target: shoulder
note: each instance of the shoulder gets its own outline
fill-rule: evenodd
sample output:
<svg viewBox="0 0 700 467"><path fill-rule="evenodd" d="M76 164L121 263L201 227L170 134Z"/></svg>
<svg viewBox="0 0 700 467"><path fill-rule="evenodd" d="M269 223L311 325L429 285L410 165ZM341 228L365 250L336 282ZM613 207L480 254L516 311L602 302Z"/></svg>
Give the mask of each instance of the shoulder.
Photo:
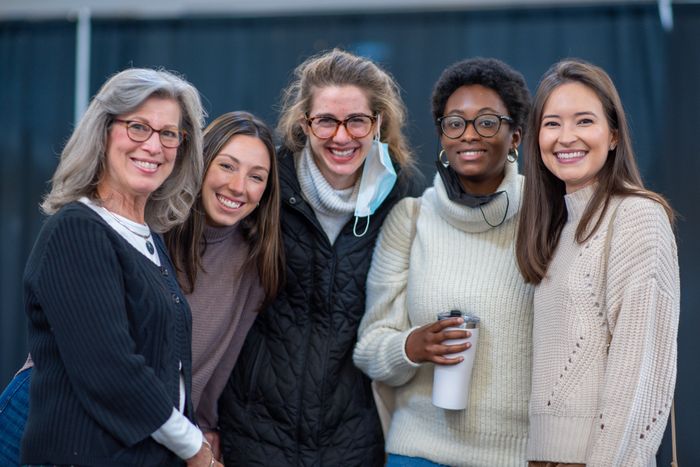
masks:
<svg viewBox="0 0 700 467"><path fill-rule="evenodd" d="M73 202L64 206L46 220L41 233L42 236L59 232L69 231L73 238L79 239L84 237L92 232L98 231L103 232L108 228L107 224L93 211L90 208L79 202Z"/></svg>
<svg viewBox="0 0 700 467"><path fill-rule="evenodd" d="M631 235L636 236L658 235L673 237L672 228L667 214L663 206L659 203L651 199L645 197L634 195L621 197L615 197L617 213L614 222L614 229L621 229Z"/></svg>
<svg viewBox="0 0 700 467"><path fill-rule="evenodd" d="M653 200L638 196L627 196L620 200L616 217L611 226L610 254L609 259L612 268L625 277L640 281L643 277L654 276L658 279L663 276L671 277L677 273L677 248L673 231L669 219L663 206Z"/></svg>
<svg viewBox="0 0 700 467"><path fill-rule="evenodd" d="M397 227L401 228L410 226L414 218L419 214L421 203L421 198L405 197L396 203L390 212L385 223L384 230L393 227Z"/></svg>

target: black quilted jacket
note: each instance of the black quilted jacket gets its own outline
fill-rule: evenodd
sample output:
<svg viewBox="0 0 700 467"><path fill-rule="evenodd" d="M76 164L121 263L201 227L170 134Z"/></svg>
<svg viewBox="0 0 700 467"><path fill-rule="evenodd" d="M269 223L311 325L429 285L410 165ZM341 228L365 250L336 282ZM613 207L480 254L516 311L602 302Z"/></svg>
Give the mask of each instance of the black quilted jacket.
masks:
<svg viewBox="0 0 700 467"><path fill-rule="evenodd" d="M352 354L359 324L365 309L365 283L378 232L387 214L402 196L418 194L408 184L400 180L378 211L372 216L368 232L360 239L353 235L354 216L344 228L332 246L311 208L302 197L291 154L283 149L279 158L282 201L282 226L286 259L286 285L274 303L260 314L248 335L230 379L219 401L219 421L225 466L376 466L384 464L384 442L372 395L369 379L353 365Z"/></svg>

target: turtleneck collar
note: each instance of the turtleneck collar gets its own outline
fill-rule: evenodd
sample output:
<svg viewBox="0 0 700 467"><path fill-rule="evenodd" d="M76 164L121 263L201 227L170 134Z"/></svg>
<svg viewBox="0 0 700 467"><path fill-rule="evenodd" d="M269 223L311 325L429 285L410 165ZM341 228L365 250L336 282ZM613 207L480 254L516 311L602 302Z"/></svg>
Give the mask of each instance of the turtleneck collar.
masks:
<svg viewBox="0 0 700 467"><path fill-rule="evenodd" d="M349 218L355 209L359 187L359 181L352 187L342 190L337 190L330 185L323 175L313 159L308 144L297 156L296 169L300 187L305 198L315 211L328 215L342 216Z"/></svg>
<svg viewBox="0 0 700 467"><path fill-rule="evenodd" d="M577 224L581 218L592 197L596 190L598 183L593 183L574 192L565 195L565 200L567 211L567 223L575 222Z"/></svg>
<svg viewBox="0 0 700 467"><path fill-rule="evenodd" d="M498 226L501 221L506 222L518 213L521 201L523 178L517 171L517 163L505 163L505 177L495 192L504 191L505 193L499 195L488 203L480 207L472 208L454 202L449 199L443 182L438 173L434 177L434 189L426 192L425 196L432 199L437 208L439 215L456 228L471 233L478 233L487 231Z"/></svg>
<svg viewBox="0 0 700 467"><path fill-rule="evenodd" d="M204 238L208 244L212 244L221 242L229 238L233 235L239 230L240 222L238 222L231 226L224 226L220 227L216 226L211 226L205 223L203 234Z"/></svg>

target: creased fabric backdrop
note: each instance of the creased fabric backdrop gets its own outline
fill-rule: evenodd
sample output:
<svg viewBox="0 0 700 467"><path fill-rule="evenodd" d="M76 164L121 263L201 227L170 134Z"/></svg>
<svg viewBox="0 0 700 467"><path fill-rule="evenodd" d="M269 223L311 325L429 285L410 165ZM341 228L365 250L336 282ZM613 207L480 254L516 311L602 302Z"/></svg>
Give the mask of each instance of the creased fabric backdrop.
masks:
<svg viewBox="0 0 700 467"><path fill-rule="evenodd" d="M242 18L224 17L197 17L165 20L94 19L92 23L90 91L93 95L109 75L131 66L161 67L182 73L201 91L210 119L230 110L250 110L274 125L281 90L288 82L294 67L311 54L337 46L368 56L382 63L397 78L409 109L408 133L427 181L431 181L438 144L430 113L430 89L444 67L457 60L473 56L492 56L504 60L524 74L533 93L541 74L555 61L570 56L584 58L605 68L613 77L627 109L641 169L648 186L667 195L681 216L678 232L682 285L682 302L677 399L680 434L680 458L682 465L700 465L700 449L694 443L700 412L694 389L700 381L695 357L700 350L694 330L700 329L698 313L700 302L700 220L698 216L700 157L695 142L700 101L700 5L674 5L675 24L672 32L662 30L655 4L614 6L430 12ZM0 21L0 220L0 385L4 385L26 357L26 324L22 306L22 273L26 259L43 219L38 209L61 150L72 129L75 68L75 23L68 21ZM668 465L671 452L665 441L659 454L660 465Z"/></svg>

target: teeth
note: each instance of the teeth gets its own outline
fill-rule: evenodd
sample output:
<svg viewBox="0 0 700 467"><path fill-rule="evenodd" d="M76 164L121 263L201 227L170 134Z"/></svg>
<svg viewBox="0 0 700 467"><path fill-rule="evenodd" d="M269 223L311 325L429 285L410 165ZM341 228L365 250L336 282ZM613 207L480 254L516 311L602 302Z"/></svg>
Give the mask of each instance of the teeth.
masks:
<svg viewBox="0 0 700 467"><path fill-rule="evenodd" d="M135 164L140 167L147 170L153 170L157 169L158 165L157 163L145 161L138 160L134 160Z"/></svg>
<svg viewBox="0 0 700 467"><path fill-rule="evenodd" d="M585 156L585 152L583 151L577 151L577 152L555 153L556 157L559 159L571 159L583 157Z"/></svg>
<svg viewBox="0 0 700 467"><path fill-rule="evenodd" d="M475 156L480 154L484 151L478 150L467 150L463 151L458 151L459 154L469 156Z"/></svg>
<svg viewBox="0 0 700 467"><path fill-rule="evenodd" d="M354 149L348 149L343 151L332 149L331 150L331 151L335 156L340 157L346 157L350 156L353 153Z"/></svg>
<svg viewBox="0 0 700 467"><path fill-rule="evenodd" d="M227 207L236 209L240 207L242 203L233 201L219 195L217 195L217 199L224 205Z"/></svg>

